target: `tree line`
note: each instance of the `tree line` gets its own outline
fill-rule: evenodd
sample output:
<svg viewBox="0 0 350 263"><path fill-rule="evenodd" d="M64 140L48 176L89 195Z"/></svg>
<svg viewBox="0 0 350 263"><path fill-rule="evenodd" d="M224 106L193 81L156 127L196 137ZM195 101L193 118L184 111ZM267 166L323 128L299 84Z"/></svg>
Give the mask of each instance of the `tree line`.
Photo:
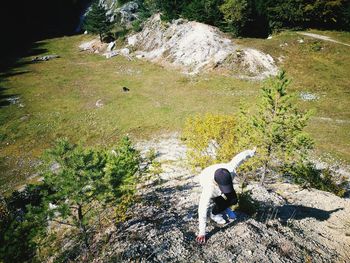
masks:
<svg viewBox="0 0 350 263"><path fill-rule="evenodd" d="M177 0L173 1L163 0L144 0L142 2L145 9L152 13L158 11L162 12L164 19L169 20L181 17L220 27L222 30L231 32L238 36L264 36L272 32L286 28L300 29L307 28L311 28L346 30L350 30L350 1L344 0L196 0L192 1L186 0Z"/></svg>

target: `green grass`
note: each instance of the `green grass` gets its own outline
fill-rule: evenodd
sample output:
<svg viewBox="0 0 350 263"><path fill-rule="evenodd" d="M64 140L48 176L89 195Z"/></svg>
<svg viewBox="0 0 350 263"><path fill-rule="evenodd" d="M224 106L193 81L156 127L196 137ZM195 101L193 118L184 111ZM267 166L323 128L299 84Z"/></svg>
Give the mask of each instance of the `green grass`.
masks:
<svg viewBox="0 0 350 263"><path fill-rule="evenodd" d="M349 76L350 72L350 47L330 42L315 39L305 36L297 34L296 32L287 31L273 36L271 40L251 39L242 39L236 42L241 44L256 47L272 55L275 59L283 55L285 57L283 63L279 63L280 68L285 69L292 82L289 90L298 94L303 91L315 93L319 96L319 100L315 101L298 101L301 108L311 110L316 110L308 128L316 142L316 154L329 153L349 164L350 160L350 80ZM336 40L350 44L350 33L346 32L318 31L313 30L310 32L332 37ZM316 45L320 45L322 49L317 51L312 48ZM305 42L301 44L296 41L303 38ZM285 43L289 45L282 47L279 46Z"/></svg>
<svg viewBox="0 0 350 263"><path fill-rule="evenodd" d="M174 70L138 60L129 61L122 57L116 57L108 60L101 56L77 51L79 43L88 40L89 36L75 36L47 40L37 44L44 52L39 55L50 54L59 54L61 58L39 63L24 63L30 61L31 57L22 58L19 62L23 62L21 66L13 67L10 72L1 74L0 78L3 95L20 96L20 100L25 106L21 108L14 104L0 109L0 179L1 191L7 191L24 182L25 178L33 174L34 162L57 137L67 137L74 142L81 142L87 145L109 146L115 143L119 137L127 133L134 138L146 138L152 135L181 129L186 118L192 114L209 112L224 113L236 113L241 103L247 103L253 108L262 83L245 81L212 73L191 77ZM315 43L324 47L319 51L312 51L315 40L298 35L294 32L287 32L274 36L272 40L252 39L234 40L247 46L256 47L271 54L274 58L285 55L284 63L280 65L292 79L291 90L296 92L305 91L316 93L321 97L317 102L299 102L301 107L307 109L316 109L316 114L310 123L309 130L316 140L319 153L330 153L349 162L350 158L350 109L349 105L350 93L350 47L326 42ZM342 41L350 43L350 35L345 33L322 32ZM303 45L296 42L298 37L303 37L306 41ZM337 119L346 122L328 121L318 117ZM103 104L102 108L97 108L95 104L100 98ZM122 86L127 86L131 91L127 93L122 92ZM281 48L278 44L288 42L288 47Z"/></svg>

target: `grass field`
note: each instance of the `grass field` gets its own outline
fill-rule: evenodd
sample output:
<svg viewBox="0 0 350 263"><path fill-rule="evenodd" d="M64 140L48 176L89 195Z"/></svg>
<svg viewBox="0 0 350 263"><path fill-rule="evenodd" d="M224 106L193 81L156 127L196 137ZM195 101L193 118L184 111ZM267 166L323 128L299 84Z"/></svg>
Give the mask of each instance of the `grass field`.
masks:
<svg viewBox="0 0 350 263"><path fill-rule="evenodd" d="M0 165L0 192L8 191L23 183L29 177L34 174L34 168L42 152L51 145L56 138L67 137L74 142L81 142L87 145L96 145L109 146L115 143L119 137L127 133L134 138L145 138L157 134L181 129L187 117L197 113L214 112L235 114L242 102L254 107L261 83L246 81L213 73L196 76L187 76L177 71L135 59L130 61L122 57L116 57L108 60L99 55L79 52L78 45L92 37L82 35L48 40L37 43L31 54L57 54L61 58L39 63L30 63L32 56L21 58L16 65L0 75ZM316 109L308 129L316 140L317 154L330 154L350 164L350 47L300 36L294 32L283 32L269 40L257 39L240 39L235 41L246 46L256 47L271 54L276 59L284 55L283 62L278 65L285 69L292 80L290 90L294 92L309 92L317 94L319 100L306 102L298 101L303 109ZM350 33L318 32L344 42L350 43ZM5 98L19 97L19 102L8 105ZM103 107L95 107L98 100L102 101ZM301 44L297 42L297 38L304 38L305 42ZM130 92L122 92L122 86L128 87Z"/></svg>

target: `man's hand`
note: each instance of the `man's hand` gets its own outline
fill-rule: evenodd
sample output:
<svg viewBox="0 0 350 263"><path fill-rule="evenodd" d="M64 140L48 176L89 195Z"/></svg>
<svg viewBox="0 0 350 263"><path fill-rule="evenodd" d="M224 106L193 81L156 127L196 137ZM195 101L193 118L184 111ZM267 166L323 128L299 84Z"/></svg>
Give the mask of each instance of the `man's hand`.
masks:
<svg viewBox="0 0 350 263"><path fill-rule="evenodd" d="M250 154L250 157L253 157L256 153L257 147L255 147L251 150Z"/></svg>
<svg viewBox="0 0 350 263"><path fill-rule="evenodd" d="M257 148L256 145L253 149L254 155L256 152Z"/></svg>
<svg viewBox="0 0 350 263"><path fill-rule="evenodd" d="M206 242L206 238L205 235L199 235L196 237L196 241L200 244L204 244Z"/></svg>

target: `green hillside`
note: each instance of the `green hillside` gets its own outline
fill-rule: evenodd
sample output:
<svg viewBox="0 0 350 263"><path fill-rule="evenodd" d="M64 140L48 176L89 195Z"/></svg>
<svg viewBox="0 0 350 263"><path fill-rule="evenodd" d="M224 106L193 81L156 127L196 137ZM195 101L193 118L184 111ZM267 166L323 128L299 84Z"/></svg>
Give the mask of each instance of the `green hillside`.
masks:
<svg viewBox="0 0 350 263"><path fill-rule="evenodd" d="M116 142L118 138L127 133L136 138L143 138L172 131L180 131L187 117L197 113L213 112L220 113L236 113L242 103L247 103L253 110L261 83L238 79L234 77L211 73L190 76L148 62L135 59L131 61L119 56L108 60L99 55L79 52L78 46L81 42L89 40L91 37L81 35L53 39L36 43L35 47L31 52L36 55L57 54L60 58L43 62L31 63L32 54L20 59L15 66L0 75L1 102L0 115L0 162L1 174L0 178L1 192L20 186L27 178L32 176L38 159L44 150L49 147L56 138L67 137L74 142L82 142L89 145L110 145ZM274 36L270 39L240 39L234 41L245 46L257 48L272 55L280 67L284 69L292 80L291 89L299 96L300 92L315 94L319 99L312 101L302 101L299 97L295 102L300 104L303 109L316 109L308 128L316 142L316 155L328 154L349 164L350 158L350 46L315 39L293 32L287 31ZM315 32L350 44L350 33L326 31ZM6 98L19 97L15 104L6 105ZM121 91L124 86L130 88L129 92ZM299 43L297 39L303 39L304 43ZM97 101L102 107L95 106Z"/></svg>

